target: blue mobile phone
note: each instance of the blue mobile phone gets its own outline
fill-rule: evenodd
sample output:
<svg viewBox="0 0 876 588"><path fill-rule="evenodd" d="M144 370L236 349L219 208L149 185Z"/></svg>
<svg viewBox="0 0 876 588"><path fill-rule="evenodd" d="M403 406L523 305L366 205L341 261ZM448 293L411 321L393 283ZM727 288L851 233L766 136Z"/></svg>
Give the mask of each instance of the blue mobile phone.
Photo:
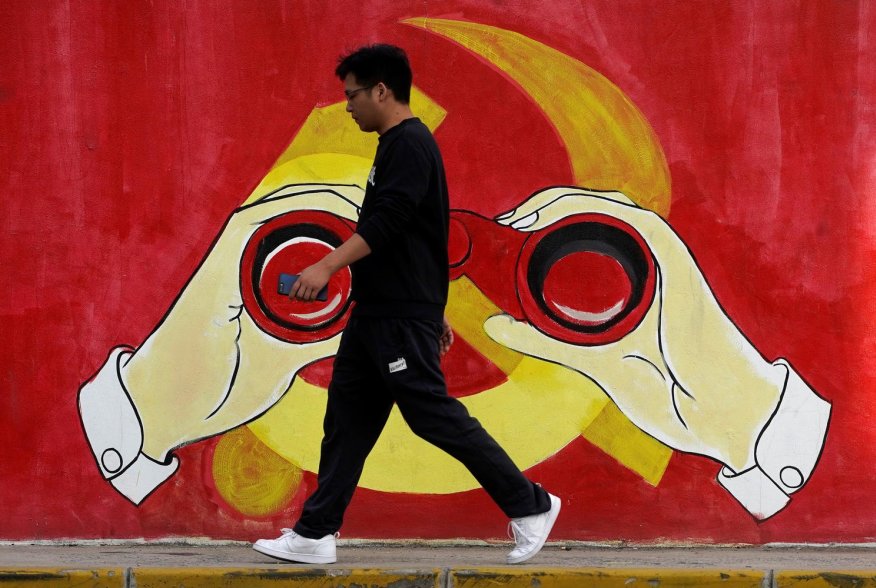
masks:
<svg viewBox="0 0 876 588"><path fill-rule="evenodd" d="M299 276L291 274L281 273L279 277L278 286L278 294L288 296L294 283L296 282ZM326 301L327 299L328 289L326 284L317 294L316 300L321 301Z"/></svg>

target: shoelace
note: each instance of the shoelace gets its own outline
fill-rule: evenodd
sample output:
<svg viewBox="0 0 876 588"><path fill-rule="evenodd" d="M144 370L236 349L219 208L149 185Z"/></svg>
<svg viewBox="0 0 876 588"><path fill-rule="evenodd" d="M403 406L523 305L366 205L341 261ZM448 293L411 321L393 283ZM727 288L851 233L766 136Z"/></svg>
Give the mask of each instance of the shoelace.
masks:
<svg viewBox="0 0 876 588"><path fill-rule="evenodd" d="M524 525L513 520L508 523L507 532L509 538L513 539L517 546L521 545L521 540L525 540L528 542L528 537L524 529Z"/></svg>

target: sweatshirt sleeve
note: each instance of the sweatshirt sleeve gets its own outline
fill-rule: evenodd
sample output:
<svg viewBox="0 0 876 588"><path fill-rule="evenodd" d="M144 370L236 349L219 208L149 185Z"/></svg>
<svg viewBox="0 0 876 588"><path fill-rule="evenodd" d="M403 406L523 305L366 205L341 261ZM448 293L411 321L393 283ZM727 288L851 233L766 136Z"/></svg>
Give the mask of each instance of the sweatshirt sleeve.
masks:
<svg viewBox="0 0 876 588"><path fill-rule="evenodd" d="M426 149L421 145L405 136L399 138L391 147L384 160L385 165L378 169L374 179L376 190L374 195L372 212L365 222L361 222L356 230L374 252L390 244L399 233L405 228L427 192L432 171Z"/></svg>

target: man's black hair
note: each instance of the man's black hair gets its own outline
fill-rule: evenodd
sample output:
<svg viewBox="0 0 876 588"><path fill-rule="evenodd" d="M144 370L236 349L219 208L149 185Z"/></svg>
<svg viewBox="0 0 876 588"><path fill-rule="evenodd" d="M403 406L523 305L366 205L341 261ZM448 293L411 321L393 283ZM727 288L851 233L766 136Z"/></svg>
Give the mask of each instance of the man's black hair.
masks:
<svg viewBox="0 0 876 588"><path fill-rule="evenodd" d="M395 99L404 104L409 104L412 79L412 73L407 55L403 49L392 45L384 44L376 44L362 47L340 58L335 73L342 82L350 72L355 76L356 81L364 87L373 86L382 82L392 91Z"/></svg>

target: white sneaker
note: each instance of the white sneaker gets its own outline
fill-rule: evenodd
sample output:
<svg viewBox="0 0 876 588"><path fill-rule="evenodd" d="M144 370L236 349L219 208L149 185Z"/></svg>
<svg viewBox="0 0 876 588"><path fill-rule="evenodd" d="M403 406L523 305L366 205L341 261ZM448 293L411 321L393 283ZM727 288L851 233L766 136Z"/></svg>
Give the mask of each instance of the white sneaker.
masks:
<svg viewBox="0 0 876 588"><path fill-rule="evenodd" d="M516 547L507 555L507 563L512 564L521 563L528 560L539 552L543 546L558 516L561 506L560 498L549 494L551 506L549 511L542 513L514 519L509 524L509 537L512 532Z"/></svg>
<svg viewBox="0 0 876 588"><path fill-rule="evenodd" d="M319 539L310 539L297 534L291 529L281 529L282 535L277 539L272 540L262 539L255 542L253 549L263 554L285 561L307 563L336 563L336 535L327 535Z"/></svg>

